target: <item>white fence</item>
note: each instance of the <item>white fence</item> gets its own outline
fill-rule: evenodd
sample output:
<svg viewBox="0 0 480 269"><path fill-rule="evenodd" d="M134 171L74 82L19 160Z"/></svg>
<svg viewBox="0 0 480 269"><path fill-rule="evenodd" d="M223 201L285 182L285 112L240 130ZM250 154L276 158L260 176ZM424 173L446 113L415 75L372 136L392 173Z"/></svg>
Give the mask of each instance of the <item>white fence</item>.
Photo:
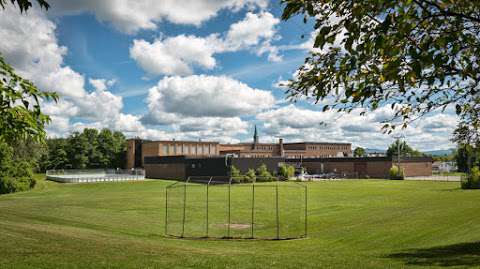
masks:
<svg viewBox="0 0 480 269"><path fill-rule="evenodd" d="M145 180L145 171L142 169L75 169L63 169L59 170L48 170L46 173L47 179L54 181L65 183L80 183L103 182L131 181L141 180Z"/></svg>
<svg viewBox="0 0 480 269"><path fill-rule="evenodd" d="M422 176L410 177L406 177L405 180L415 180L434 181L443 181L460 182L461 180L461 176L457 175L434 175L430 176Z"/></svg>

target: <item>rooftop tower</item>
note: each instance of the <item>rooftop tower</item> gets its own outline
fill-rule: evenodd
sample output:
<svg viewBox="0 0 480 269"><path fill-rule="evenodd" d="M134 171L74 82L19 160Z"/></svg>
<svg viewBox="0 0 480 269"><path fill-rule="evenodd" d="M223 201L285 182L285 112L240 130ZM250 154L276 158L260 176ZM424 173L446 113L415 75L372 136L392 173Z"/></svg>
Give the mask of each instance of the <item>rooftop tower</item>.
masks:
<svg viewBox="0 0 480 269"><path fill-rule="evenodd" d="M258 144L259 140L258 142L258 137L257 128L255 124L255 126L253 138L253 142L254 144Z"/></svg>

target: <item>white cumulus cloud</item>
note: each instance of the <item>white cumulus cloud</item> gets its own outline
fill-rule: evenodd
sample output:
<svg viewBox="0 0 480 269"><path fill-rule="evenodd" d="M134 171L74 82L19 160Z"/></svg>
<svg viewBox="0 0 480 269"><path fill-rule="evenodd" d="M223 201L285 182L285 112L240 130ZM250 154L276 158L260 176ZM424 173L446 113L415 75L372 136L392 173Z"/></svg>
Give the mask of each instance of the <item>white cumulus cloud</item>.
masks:
<svg viewBox="0 0 480 269"><path fill-rule="evenodd" d="M21 14L8 4L5 10L1 10L0 23L0 52L7 62L12 65L20 75L33 81L41 90L50 91L56 91L60 96L59 103L47 102L41 102L45 113L51 116L53 122L46 128L52 136L63 136L75 126L71 124L73 118L83 121L93 122L100 126L115 128L115 122L121 118L129 120L128 116L121 113L123 106L123 99L107 90L113 85L114 80L98 79L88 80L95 90L91 92L87 90L84 76L63 63L63 59L67 52L67 48L59 45L55 35L56 25L46 17L45 13L34 8L29 10L27 15Z"/></svg>
<svg viewBox="0 0 480 269"><path fill-rule="evenodd" d="M219 53L239 51L240 50L253 50L258 55L268 53L268 59L272 61L278 61L282 59L278 54L278 49L270 43L275 37L277 31L276 26L280 21L268 12L263 12L256 14L248 12L244 19L236 23L232 24L226 34L222 35L218 33L211 34L205 37L199 37L191 35L180 35L172 37L158 38L151 42L141 39L134 40L130 50L130 57L135 60L140 67L148 73L152 75L189 75L193 73L194 66L206 69L212 69L217 65L214 55Z"/></svg>
<svg viewBox="0 0 480 269"><path fill-rule="evenodd" d="M199 66L208 69L215 67L216 63L215 59L213 55L217 49L212 45L216 42L216 36L211 36L206 38L202 38L193 36L180 35L175 37L171 37L164 39L157 39L151 43L144 40L134 40L130 50L130 57L136 61L144 70L151 74L184 75L188 75L193 73L192 66Z"/></svg>
<svg viewBox="0 0 480 269"><path fill-rule="evenodd" d="M51 0L52 11L61 15L82 13L86 12L93 13L99 21L103 21L111 23L119 30L128 33L134 33L143 29L152 30L156 29L159 23L165 20L177 24L195 25L198 26L202 23L216 16L220 10L224 10L237 11L246 7L251 9L258 8L264 8L268 5L268 0L184 0L180 1L174 0L110 0L106 1L90 0Z"/></svg>
<svg viewBox="0 0 480 269"><path fill-rule="evenodd" d="M147 101L150 114L150 119L155 119L159 122L164 122L166 117L170 117L172 121L179 117L231 117L254 114L262 110L273 107L275 100L271 92L252 88L243 83L228 77L220 76L192 75L194 76L182 77L175 76L163 78L157 85L149 90Z"/></svg>

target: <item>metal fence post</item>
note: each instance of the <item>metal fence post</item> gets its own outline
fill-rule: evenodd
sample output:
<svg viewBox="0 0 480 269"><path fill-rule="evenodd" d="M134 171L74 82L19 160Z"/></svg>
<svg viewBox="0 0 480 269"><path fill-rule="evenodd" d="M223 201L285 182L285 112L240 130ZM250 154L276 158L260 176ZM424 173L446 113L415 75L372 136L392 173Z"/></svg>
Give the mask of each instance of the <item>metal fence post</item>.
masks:
<svg viewBox="0 0 480 269"><path fill-rule="evenodd" d="M280 230L279 223L279 199L278 186L278 182L277 180L276 187L276 219L276 227L277 225L276 234L276 238L277 240L280 239L279 228Z"/></svg>
<svg viewBox="0 0 480 269"><path fill-rule="evenodd" d="M252 197L251 220L251 238L254 238L254 217L255 199L255 182L253 182L252 185Z"/></svg>
<svg viewBox="0 0 480 269"><path fill-rule="evenodd" d="M304 214L305 214L304 218L305 222L305 228L304 237L307 237L307 232L308 224L307 219L308 213L307 209L308 201L307 196L308 190L306 184L305 186L305 210Z"/></svg>
<svg viewBox="0 0 480 269"><path fill-rule="evenodd" d="M168 235L168 229L167 231L168 223L168 186L165 190L165 235Z"/></svg>
<svg viewBox="0 0 480 269"><path fill-rule="evenodd" d="M230 232L231 214L231 183L232 179L230 178L229 182L228 191L228 225L227 234L227 238L230 238Z"/></svg>
<svg viewBox="0 0 480 269"><path fill-rule="evenodd" d="M211 176L207 184L206 191L206 237L210 236L209 235L209 186L212 179L212 177Z"/></svg>
<svg viewBox="0 0 480 269"><path fill-rule="evenodd" d="M184 237L185 224L186 210L186 195L187 183L184 183L184 193L183 197L184 195L183 204L183 211L182 226L182 230L181 237Z"/></svg>

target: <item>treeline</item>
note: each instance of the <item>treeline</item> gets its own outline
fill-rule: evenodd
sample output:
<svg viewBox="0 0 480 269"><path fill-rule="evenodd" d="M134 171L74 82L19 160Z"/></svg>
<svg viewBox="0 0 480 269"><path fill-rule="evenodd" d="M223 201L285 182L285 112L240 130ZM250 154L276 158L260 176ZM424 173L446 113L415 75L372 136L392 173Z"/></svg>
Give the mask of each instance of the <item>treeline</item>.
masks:
<svg viewBox="0 0 480 269"><path fill-rule="evenodd" d="M386 152L387 157L397 157L398 155L398 151L400 151L400 156L403 157L419 157L426 156L425 154L413 148L406 143L406 141L401 141L397 139L396 141L389 146Z"/></svg>
<svg viewBox="0 0 480 269"><path fill-rule="evenodd" d="M81 132L75 132L66 138L47 139L46 144L46 150L42 155L39 161L39 170L44 171L52 169L75 169L98 168L125 168L126 146L126 140L124 135L120 132L113 132L108 129L100 130L87 128Z"/></svg>
<svg viewBox="0 0 480 269"><path fill-rule="evenodd" d="M86 129L82 132L75 132L65 138L46 139L45 143L29 139L18 140L7 142L0 138L0 194L27 190L33 188L36 184L34 173L42 173L50 169L74 169L97 168L124 168L125 164L126 150L126 140L123 134L106 129L99 131L95 129Z"/></svg>

